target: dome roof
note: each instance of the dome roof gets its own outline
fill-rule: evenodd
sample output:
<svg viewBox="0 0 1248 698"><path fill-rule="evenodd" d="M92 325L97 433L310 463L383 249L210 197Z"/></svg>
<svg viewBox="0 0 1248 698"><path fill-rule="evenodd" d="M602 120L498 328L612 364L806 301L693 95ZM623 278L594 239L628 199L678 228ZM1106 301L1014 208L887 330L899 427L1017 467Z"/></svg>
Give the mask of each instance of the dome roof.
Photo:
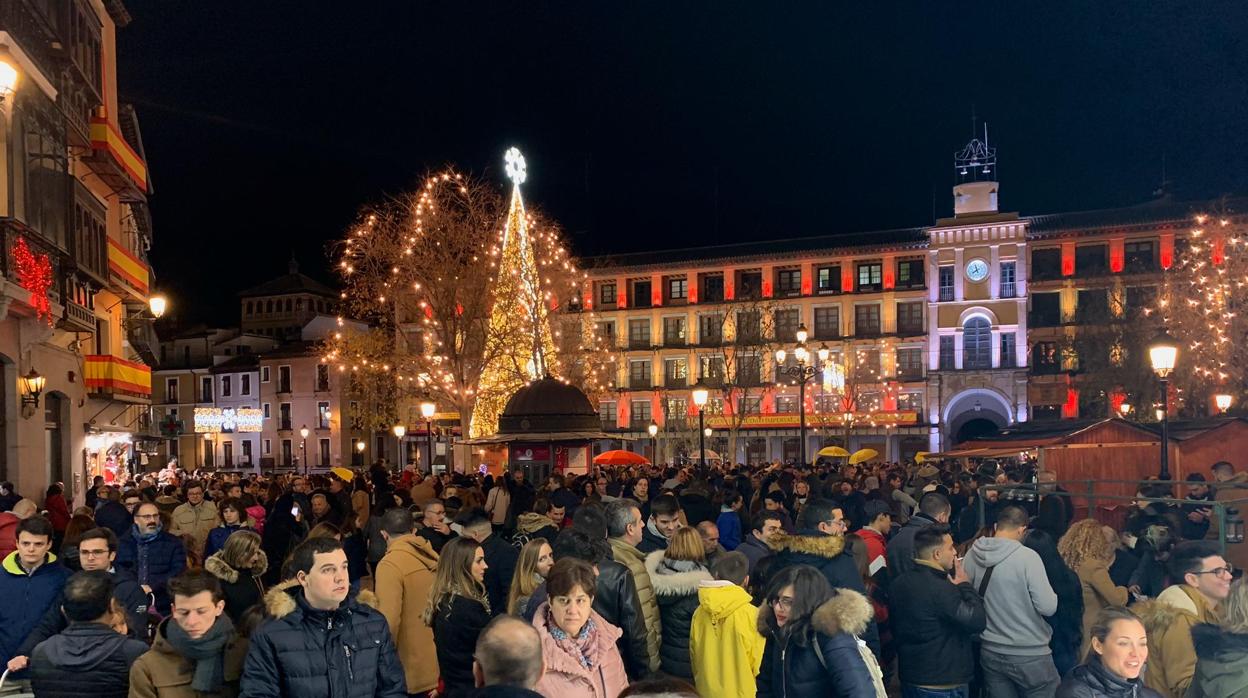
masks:
<svg viewBox="0 0 1248 698"><path fill-rule="evenodd" d="M598 430L602 427L598 414L589 399L580 389L549 376L522 387L513 394L499 418L499 433L514 433Z"/></svg>

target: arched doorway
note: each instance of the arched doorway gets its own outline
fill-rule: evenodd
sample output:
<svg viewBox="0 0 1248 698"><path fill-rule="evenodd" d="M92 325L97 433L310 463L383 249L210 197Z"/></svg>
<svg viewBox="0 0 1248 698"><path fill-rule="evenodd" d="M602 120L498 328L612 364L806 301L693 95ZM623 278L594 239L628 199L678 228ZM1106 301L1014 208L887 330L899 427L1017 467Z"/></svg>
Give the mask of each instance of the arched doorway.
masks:
<svg viewBox="0 0 1248 698"><path fill-rule="evenodd" d="M982 418L971 418L963 423L955 435L955 442L960 443L971 439L984 437L992 435L999 431L999 426L990 419Z"/></svg>
<svg viewBox="0 0 1248 698"><path fill-rule="evenodd" d="M976 388L961 391L948 403L944 413L942 436L945 448L949 448L969 438L992 433L1013 423L1013 411L1011 405L1002 394L995 390L984 388Z"/></svg>

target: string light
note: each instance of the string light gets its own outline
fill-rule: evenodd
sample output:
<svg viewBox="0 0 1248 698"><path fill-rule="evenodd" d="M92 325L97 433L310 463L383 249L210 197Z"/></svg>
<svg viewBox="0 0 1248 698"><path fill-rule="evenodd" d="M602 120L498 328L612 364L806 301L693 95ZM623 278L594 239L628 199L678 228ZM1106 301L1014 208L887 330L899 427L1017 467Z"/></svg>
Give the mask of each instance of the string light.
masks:
<svg viewBox="0 0 1248 698"><path fill-rule="evenodd" d="M24 237L18 235L12 251L20 286L30 292L29 303L35 311L37 319L44 319L50 327L55 323L50 307L49 292L53 282L53 274L50 260L47 254L36 254L31 251Z"/></svg>

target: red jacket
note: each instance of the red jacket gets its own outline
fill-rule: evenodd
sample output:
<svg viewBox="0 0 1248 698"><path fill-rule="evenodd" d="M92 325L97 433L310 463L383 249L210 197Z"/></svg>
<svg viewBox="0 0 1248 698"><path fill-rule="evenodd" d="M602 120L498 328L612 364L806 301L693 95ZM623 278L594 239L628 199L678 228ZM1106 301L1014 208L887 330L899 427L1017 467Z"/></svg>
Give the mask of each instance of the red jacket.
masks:
<svg viewBox="0 0 1248 698"><path fill-rule="evenodd" d="M855 532L864 542L867 552L866 556L869 570L871 563L878 558L882 558L881 563L887 559L886 552L886 540L882 534L868 527L864 527ZM888 607L877 598L876 585L869 572L866 582L869 597L875 613L876 621L880 623L885 622L888 617Z"/></svg>
<svg viewBox="0 0 1248 698"><path fill-rule="evenodd" d="M47 516L55 531L62 534L66 529L71 517L70 513L63 495L53 495L46 498L45 503L45 508L47 512Z"/></svg>
<svg viewBox="0 0 1248 698"><path fill-rule="evenodd" d="M0 515L0 561L10 553L16 551L16 528L21 519L10 512L2 512Z"/></svg>

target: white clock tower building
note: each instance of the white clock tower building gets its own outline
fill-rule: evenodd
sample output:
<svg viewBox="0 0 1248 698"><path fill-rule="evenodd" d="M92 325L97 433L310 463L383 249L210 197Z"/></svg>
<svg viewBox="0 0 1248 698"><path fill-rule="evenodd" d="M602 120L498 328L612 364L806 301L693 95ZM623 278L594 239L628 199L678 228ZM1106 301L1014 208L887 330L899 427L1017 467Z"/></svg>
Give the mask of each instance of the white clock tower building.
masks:
<svg viewBox="0 0 1248 698"><path fill-rule="evenodd" d="M976 136L955 156L954 217L939 220L928 231L930 242L928 261L928 422L934 425L930 444L933 451L950 450L957 442L1027 419L1026 222L1015 213L1000 213L996 149L989 146L986 125L982 139Z"/></svg>

